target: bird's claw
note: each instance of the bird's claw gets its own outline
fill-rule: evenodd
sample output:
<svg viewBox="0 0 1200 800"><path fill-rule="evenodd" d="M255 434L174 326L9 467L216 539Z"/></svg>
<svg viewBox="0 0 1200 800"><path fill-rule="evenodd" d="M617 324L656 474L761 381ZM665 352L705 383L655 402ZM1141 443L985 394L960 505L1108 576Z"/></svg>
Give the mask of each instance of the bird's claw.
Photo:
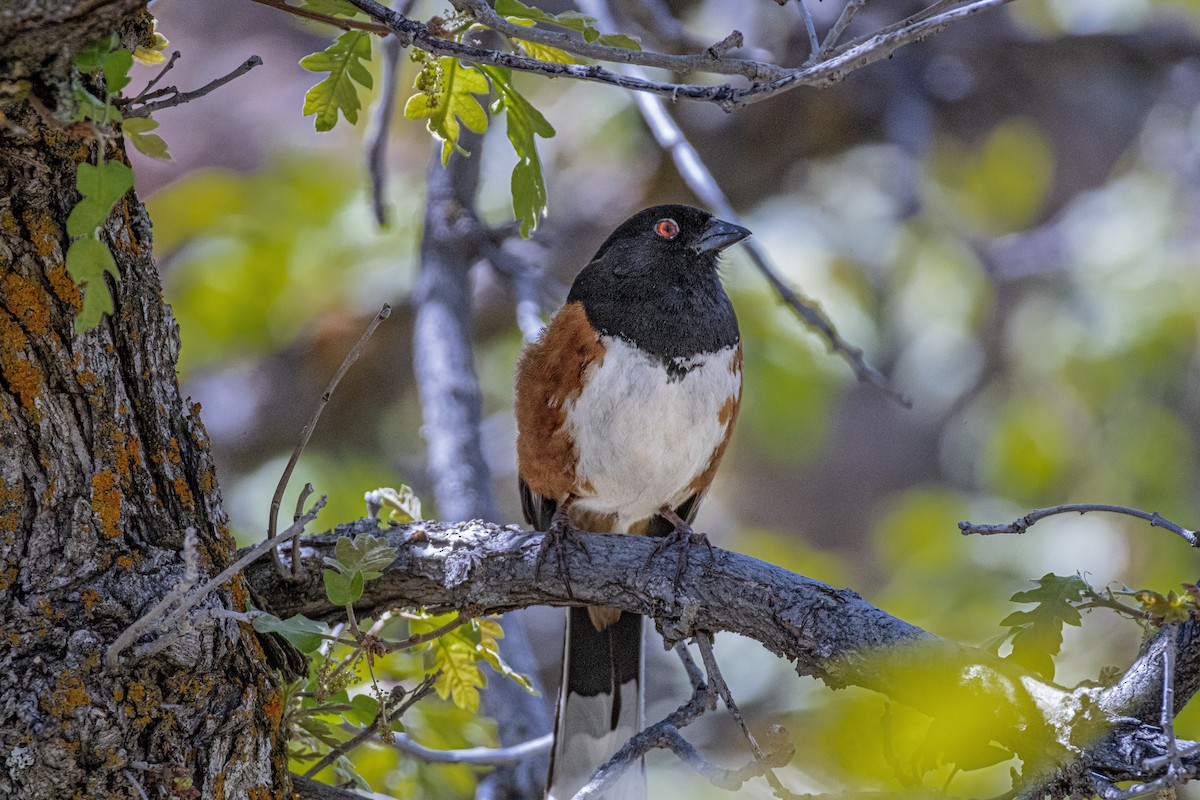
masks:
<svg viewBox="0 0 1200 800"><path fill-rule="evenodd" d="M678 592L682 573L686 569L689 559L689 552L694 545L703 544L707 549L710 561L715 561L715 554L711 543L706 534L694 531L688 523L676 517L674 530L659 540L651 554L651 559L656 558L668 549L675 548L679 550L678 560L673 583L674 590Z"/></svg>
<svg viewBox="0 0 1200 800"><path fill-rule="evenodd" d="M568 598L574 599L566 550L566 542L570 542L583 552L591 562L591 556L580 530L571 523L568 514L560 507L555 513L538 549L535 571L535 580L540 580L540 573L551 549L555 549L556 563L564 581Z"/></svg>

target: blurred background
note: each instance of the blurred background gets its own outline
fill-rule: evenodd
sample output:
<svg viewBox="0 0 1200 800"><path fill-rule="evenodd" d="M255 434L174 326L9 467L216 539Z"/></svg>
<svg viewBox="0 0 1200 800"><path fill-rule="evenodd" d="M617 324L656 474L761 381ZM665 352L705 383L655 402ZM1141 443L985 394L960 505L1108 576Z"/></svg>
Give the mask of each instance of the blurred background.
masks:
<svg viewBox="0 0 1200 800"><path fill-rule="evenodd" d="M1007 522L1036 507L1072 502L1124 503L1200 528L1200 3L1195 0L1017 0L899 51L827 90L799 89L730 114L706 105L678 103L671 111L786 279L820 304L841 332L913 400L909 410L863 384L782 303L736 247L722 268L742 324L746 356L744 401L730 451L696 524L720 544L858 593L891 613L948 638L982 645L1004 632L999 621L1021 607L1008 600L1046 573L1083 574L1094 587L1172 589L1198 578L1195 553L1172 535L1127 518L1096 515L1051 518L1020 537L962 538L957 521ZM243 0L157 0L159 29L183 55L166 82L193 89L258 53L266 64L204 99L157 115L174 160L163 164L132 153L139 192L149 206L166 294L182 329L182 383L203 408L232 525L244 542L262 537L274 485L323 388L369 319L386 300L396 308L330 403L293 479L330 495L322 527L363 516L363 491L407 482L431 504L411 358L409 293L414 281L430 138L422 124L395 119L389 157L391 225L380 231L371 217L364 166L364 119L318 136L301 112L304 91L321 77L298 67L299 58L327 47L337 32ZM549 190L549 217L520 252L544 271L545 312L558 307L575 273L616 224L646 204L695 201L642 122L629 96L609 87L517 76L517 83L558 131L540 146ZM724 633L717 642L725 674L756 731L778 721L790 729L799 754L779 776L796 792L899 789L929 721L864 690L829 690L751 643ZM522 343L507 279L484 264L473 272L477 370L485 392L485 450L506 521L519 522L511 403L513 365ZM666 4L700 47L742 30L753 57L796 65L809 53L799 7L714 0L672 0ZM1067 631L1055 679L1068 687L1130 663L1143 633L1137 625L1100 609ZM352 758L376 790L401 796L470 797L475 773L468 767L429 766L366 746ZM432 748L495 743L490 723L433 700L407 712L408 734ZM496 124L472 157L482 159L481 214L497 227L510 223L511 150ZM1003 793L1015 760L963 772L933 757L921 779L958 797ZM648 760L652 796L728 797L660 751ZM651 644L649 720L660 718L688 695L676 660ZM730 718L710 714L688 733L703 751L732 767L750 758ZM553 700L562 612L536 608L525 615ZM878 0L859 13L848 35L867 34L920 9L923 3ZM842 0L809 3L821 32L841 13ZM1189 708L1180 719L1180 735L1200 738L1200 714ZM418 69L405 59L398 85L406 98ZM420 1L413 17L447 12L444 3ZM743 795L770 797L766 784L752 782ZM631 21L623 32L653 37Z"/></svg>

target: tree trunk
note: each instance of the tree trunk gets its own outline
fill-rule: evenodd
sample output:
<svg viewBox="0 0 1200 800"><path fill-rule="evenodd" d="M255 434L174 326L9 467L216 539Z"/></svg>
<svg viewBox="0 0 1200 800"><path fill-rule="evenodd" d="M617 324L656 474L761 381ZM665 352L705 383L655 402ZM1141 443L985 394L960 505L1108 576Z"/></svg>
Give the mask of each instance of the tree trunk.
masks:
<svg viewBox="0 0 1200 800"><path fill-rule="evenodd" d="M202 614L169 646L154 655L125 650L118 671L106 673L103 658L112 641L181 581L185 570L183 543L187 528L197 531L196 565L202 581L226 565L234 552L198 407L180 396L175 374L179 344L177 326L162 299L146 211L130 192L118 204L101 236L115 257L121 278L110 283L117 310L92 331L75 335L72 325L82 295L64 266L67 215L80 196L74 188L77 163L95 157L92 131L51 124L44 91L41 103L8 102L0 126L0 560L0 796L8 798L283 798L289 788L280 685L249 625ZM246 587L239 576L199 607L246 608ZM109 145L106 159L125 159L119 142ZM37 76L29 95L40 93Z"/></svg>

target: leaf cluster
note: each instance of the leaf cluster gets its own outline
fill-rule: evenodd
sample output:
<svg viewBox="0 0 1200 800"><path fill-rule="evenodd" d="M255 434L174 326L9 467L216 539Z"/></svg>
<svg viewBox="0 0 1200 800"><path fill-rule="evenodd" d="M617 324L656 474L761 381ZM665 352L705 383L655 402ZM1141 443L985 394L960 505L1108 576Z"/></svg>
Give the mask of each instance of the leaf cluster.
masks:
<svg viewBox="0 0 1200 800"><path fill-rule="evenodd" d="M134 53L120 46L119 37L114 33L78 51L73 60L72 88L77 107L76 121L93 123L100 130L101 146L97 148L97 164L80 163L75 184L82 198L67 217L67 232L74 240L66 253L66 267L72 278L83 287L83 305L73 324L77 333L95 327L104 315L114 311L112 294L104 278L106 272L116 279L120 276L110 249L100 238L100 230L119 201L134 185L132 170L124 163L104 160L103 129L118 122L138 151L155 158L170 159L165 141L152 132L159 124L149 117L124 120L114 100L130 82L128 72L135 58ZM96 76L103 90L100 97L84 84L84 76ZM165 47L166 40L156 34L156 43Z"/></svg>
<svg viewBox="0 0 1200 800"><path fill-rule="evenodd" d="M504 113L507 137L518 159L510 179L514 218L519 222L521 235L528 237L547 212L548 196L536 138L550 138L556 133L551 123L515 86L510 70L488 65L472 66L450 57L434 57L415 49L410 58L421 66L414 80L415 93L405 101L404 116L413 121L425 121L429 133L442 144L443 165L454 151L469 156L461 141L462 128L481 134L487 130L489 118ZM328 74L305 94L304 115L314 115L317 131L332 130L340 116L355 125L362 107L359 88L373 89L373 78L367 64L371 58L371 37L365 31L346 31L323 51L306 56L300 63L305 69ZM495 10L517 25L531 27L542 24L577 33L586 41L639 51L638 40L625 34L600 32L595 18L571 10L553 14L515 0L497 0ZM544 61L570 64L581 63L575 56L550 45L514 38L510 47ZM430 24L442 36L459 41L479 27L468 19L456 17L446 20L434 17ZM306 7L333 16L352 17L357 11L342 0L307 0ZM488 105L480 98L495 97Z"/></svg>
<svg viewBox="0 0 1200 800"><path fill-rule="evenodd" d="M496 619L466 617L462 614L430 614L422 610L393 610L376 619L356 620L351 609L368 582L381 576L397 555L384 537L361 534L336 541L333 557L326 557L323 579L329 601L346 607L348 626L334 626L299 615L284 620L265 612L256 612L253 624L258 632L279 634L312 658L308 679L289 688L286 722L291 732L291 758L310 764L337 753L330 763L336 780L353 783L363 789L370 788L341 749L357 730L369 725L384 742L405 729L399 717L426 692L433 691L465 714L478 714L481 689L486 686L484 663L533 693L530 680L512 669L500 656L499 641L505 634ZM406 513L420 514L419 501L406 486L403 493L389 490ZM384 690L380 681L386 678L393 689ZM406 691L401 681L415 687Z"/></svg>

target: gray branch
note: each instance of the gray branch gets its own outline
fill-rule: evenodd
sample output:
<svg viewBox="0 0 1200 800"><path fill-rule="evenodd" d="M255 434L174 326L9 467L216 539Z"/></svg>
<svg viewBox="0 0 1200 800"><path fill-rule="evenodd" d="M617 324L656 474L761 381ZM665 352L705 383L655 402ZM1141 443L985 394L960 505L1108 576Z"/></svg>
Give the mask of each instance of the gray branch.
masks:
<svg viewBox="0 0 1200 800"><path fill-rule="evenodd" d="M878 691L916 708L928 708L931 698L917 687L938 686L936 703L978 708L1000 703L1007 727L996 734L999 743L1017 753L1036 754L1038 763L1054 765L1053 772L1023 777L1029 796L1069 796L1070 791L1091 792L1092 774L1116 781L1147 777L1147 764L1176 748L1185 769L1195 766L1190 742L1169 743L1160 728L1163 650L1172 641L1177 655L1174 698L1176 712L1200 687L1200 627L1195 620L1168 626L1149 639L1136 661L1114 686L1065 688L1044 680L988 652L944 640L872 606L851 590L834 588L746 556L714 548L714 558L691 558L674 590L675 560L669 556L652 559L653 542L639 536L589 534L589 556L570 547L566 555L575 602L616 607L651 617L669 644L702 631L732 631L757 641L776 655L793 661L799 674L815 676L833 687L855 685ZM477 523L447 524L428 522L383 531L399 554L384 576L368 584L358 607L365 614L377 608L422 606L434 611L465 609L473 613L492 613L534 605L570 605L564 581L553 567L535 579L535 561L541 534ZM315 618L336 618L343 610L328 603L320 579L294 585L279 578L269 564L254 564L246 575L255 591L281 617L299 613ZM309 575L319 575L321 558L332 553L337 536L377 529L374 521L364 521L303 540Z"/></svg>
<svg viewBox="0 0 1200 800"><path fill-rule="evenodd" d="M594 82L671 98L710 102L727 110L761 101L777 93L803 86L829 86L841 80L851 72L888 57L899 48L932 35L954 23L1005 4L1012 0L972 0L936 14L911 18L893 29L887 29L842 48L822 61L803 68L785 69L778 77L751 81L749 86L689 84L650 80L621 74L597 65L566 64L541 60L442 38L432 33L426 25L389 9L375 0L348 0L351 4L388 28L403 44L413 46L438 56L450 56L472 63L493 65L523 72ZM658 58L672 60L674 71L686 73L740 73L744 67L735 67L732 60L714 56L711 49L697 55L673 56L657 54ZM653 54L621 48L604 48L618 51L603 58L610 63L646 64ZM533 29L519 28L522 37L533 40ZM482 6L472 0L459 0L464 7ZM571 49L557 39L555 46ZM579 42L569 45L579 51Z"/></svg>

